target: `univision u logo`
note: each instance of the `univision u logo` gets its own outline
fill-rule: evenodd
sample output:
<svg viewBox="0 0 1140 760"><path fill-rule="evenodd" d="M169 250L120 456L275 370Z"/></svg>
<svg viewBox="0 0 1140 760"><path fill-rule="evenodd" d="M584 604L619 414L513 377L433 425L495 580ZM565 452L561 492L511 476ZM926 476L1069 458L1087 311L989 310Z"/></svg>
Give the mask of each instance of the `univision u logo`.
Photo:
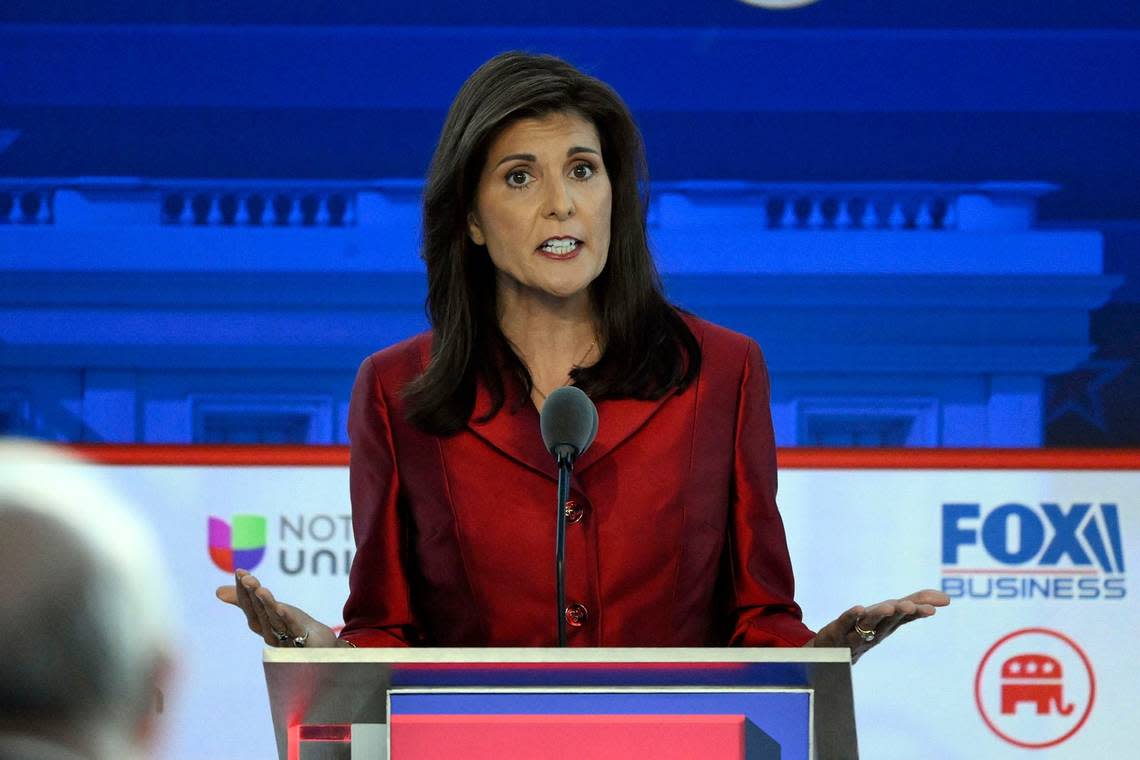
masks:
<svg viewBox="0 0 1140 760"><path fill-rule="evenodd" d="M264 516L249 514L236 514L231 517L232 526L221 518L210 516L208 522L208 550L213 563L221 570L231 573L238 569L253 570L261 561L265 555L267 540L267 522Z"/></svg>

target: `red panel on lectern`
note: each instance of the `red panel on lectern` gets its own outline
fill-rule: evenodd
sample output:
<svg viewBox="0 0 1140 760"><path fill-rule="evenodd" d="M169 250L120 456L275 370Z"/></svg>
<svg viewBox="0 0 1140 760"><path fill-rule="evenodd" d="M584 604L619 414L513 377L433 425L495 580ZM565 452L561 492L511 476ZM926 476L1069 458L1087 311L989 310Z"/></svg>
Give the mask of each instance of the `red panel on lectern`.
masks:
<svg viewBox="0 0 1140 760"><path fill-rule="evenodd" d="M647 757L656 760L744 760L746 716L740 715L392 715L389 720L392 758L428 760L462 757L466 760L508 760L512 758L543 760L642 760Z"/></svg>

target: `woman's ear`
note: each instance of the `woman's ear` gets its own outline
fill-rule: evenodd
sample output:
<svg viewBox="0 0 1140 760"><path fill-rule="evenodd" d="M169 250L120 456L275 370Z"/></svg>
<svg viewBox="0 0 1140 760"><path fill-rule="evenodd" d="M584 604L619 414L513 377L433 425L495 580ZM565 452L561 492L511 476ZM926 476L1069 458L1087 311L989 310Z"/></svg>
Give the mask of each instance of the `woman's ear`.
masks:
<svg viewBox="0 0 1140 760"><path fill-rule="evenodd" d="M486 240L481 228L476 213L473 211L468 213L467 218L468 232L469 236L476 245L485 245Z"/></svg>

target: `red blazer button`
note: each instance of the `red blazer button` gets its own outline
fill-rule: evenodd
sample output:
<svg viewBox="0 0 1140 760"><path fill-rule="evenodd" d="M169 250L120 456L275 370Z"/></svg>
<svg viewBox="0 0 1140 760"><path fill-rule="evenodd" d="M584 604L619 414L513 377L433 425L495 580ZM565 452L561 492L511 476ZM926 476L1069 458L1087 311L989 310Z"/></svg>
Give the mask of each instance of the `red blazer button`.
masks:
<svg viewBox="0 0 1140 760"><path fill-rule="evenodd" d="M575 603L570 605L565 608L565 615L567 623L573 627L581 627L588 621L588 611L586 607L580 604Z"/></svg>
<svg viewBox="0 0 1140 760"><path fill-rule="evenodd" d="M568 499L564 505L564 511L566 520L568 524L574 524L580 522L584 516L585 508L573 499Z"/></svg>

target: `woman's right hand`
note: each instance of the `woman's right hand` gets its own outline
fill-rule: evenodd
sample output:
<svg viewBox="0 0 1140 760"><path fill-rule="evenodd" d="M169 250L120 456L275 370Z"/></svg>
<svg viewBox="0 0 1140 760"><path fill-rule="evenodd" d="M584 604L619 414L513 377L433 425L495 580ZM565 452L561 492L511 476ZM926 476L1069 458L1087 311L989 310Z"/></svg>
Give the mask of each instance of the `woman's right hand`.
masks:
<svg viewBox="0 0 1140 760"><path fill-rule="evenodd" d="M235 574L235 585L219 586L215 595L222 601L240 608L245 614L250 630L259 635L269 647L322 647L349 646L340 641L331 628L315 619L300 609L277 601L269 590L260 584L256 577L244 570L238 569Z"/></svg>

